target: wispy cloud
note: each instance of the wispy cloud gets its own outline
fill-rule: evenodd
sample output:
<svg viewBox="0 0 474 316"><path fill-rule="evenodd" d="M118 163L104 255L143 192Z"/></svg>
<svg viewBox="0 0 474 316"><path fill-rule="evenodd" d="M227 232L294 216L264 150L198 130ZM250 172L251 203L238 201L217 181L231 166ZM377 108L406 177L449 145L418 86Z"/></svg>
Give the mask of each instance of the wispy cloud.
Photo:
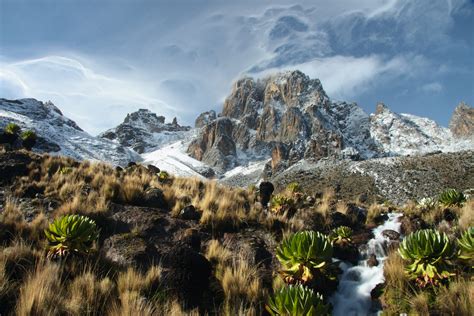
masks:
<svg viewBox="0 0 474 316"><path fill-rule="evenodd" d="M427 93L439 93L443 91L443 85L439 82L430 82L432 83L428 83L421 86L420 90Z"/></svg>

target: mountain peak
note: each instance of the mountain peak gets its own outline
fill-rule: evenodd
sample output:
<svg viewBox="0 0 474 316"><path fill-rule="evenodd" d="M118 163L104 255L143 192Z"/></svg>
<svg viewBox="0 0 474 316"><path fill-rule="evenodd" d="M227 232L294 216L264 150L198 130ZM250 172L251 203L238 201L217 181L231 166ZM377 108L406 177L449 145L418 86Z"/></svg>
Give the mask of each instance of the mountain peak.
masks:
<svg viewBox="0 0 474 316"><path fill-rule="evenodd" d="M115 141L140 153L159 147L169 142L181 139L184 133L190 130L190 126L180 126L175 117L171 123L165 123L165 117L156 114L148 109L140 109L127 115L123 122L116 127L108 130L98 136Z"/></svg>

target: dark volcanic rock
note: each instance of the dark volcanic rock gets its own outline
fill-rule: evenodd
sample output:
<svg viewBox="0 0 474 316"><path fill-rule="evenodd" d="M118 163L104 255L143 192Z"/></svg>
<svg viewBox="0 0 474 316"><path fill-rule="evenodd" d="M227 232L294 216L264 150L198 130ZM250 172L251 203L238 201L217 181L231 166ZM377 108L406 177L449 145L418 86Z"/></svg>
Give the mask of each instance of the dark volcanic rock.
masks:
<svg viewBox="0 0 474 316"><path fill-rule="evenodd" d="M22 176L26 175L28 171L28 164L32 161L32 157L26 153L19 151L12 151L10 152L0 153L0 184L6 184L11 182L15 177Z"/></svg>
<svg viewBox="0 0 474 316"><path fill-rule="evenodd" d="M261 203L264 208L267 207L268 204L270 200L272 194L274 190L274 187L272 183L270 182L261 182L259 186L259 190L260 200Z"/></svg>
<svg viewBox="0 0 474 316"><path fill-rule="evenodd" d="M181 219L188 220L199 220L201 216L201 213L197 211L193 205L189 205L185 207L180 211L179 216Z"/></svg>
<svg viewBox="0 0 474 316"><path fill-rule="evenodd" d="M382 230L382 235L387 238L391 240L399 240L401 234L393 230L388 229L383 231Z"/></svg>
<svg viewBox="0 0 474 316"><path fill-rule="evenodd" d="M128 234L114 235L105 240L101 250L104 253L105 257L113 262L123 266L127 266L131 265L141 267L139 268L145 269L153 264L157 264L159 260L158 254L155 248L147 243L144 239L129 233Z"/></svg>
<svg viewBox="0 0 474 316"><path fill-rule="evenodd" d="M212 266L205 257L188 246L184 245L178 245L167 253L164 259L165 265L169 267L169 271L164 278L164 283L165 287L169 293L176 296L184 304L185 308L193 308L200 305L203 300L203 296L210 291L209 287L210 279L212 272Z"/></svg>
<svg viewBox="0 0 474 316"><path fill-rule="evenodd" d="M141 206L166 209L168 206L164 195L161 189L155 188L148 188L144 193L143 198L137 203Z"/></svg>
<svg viewBox="0 0 474 316"><path fill-rule="evenodd" d="M373 267L378 265L379 263L375 255L373 254L372 253L367 261L367 265L370 267Z"/></svg>

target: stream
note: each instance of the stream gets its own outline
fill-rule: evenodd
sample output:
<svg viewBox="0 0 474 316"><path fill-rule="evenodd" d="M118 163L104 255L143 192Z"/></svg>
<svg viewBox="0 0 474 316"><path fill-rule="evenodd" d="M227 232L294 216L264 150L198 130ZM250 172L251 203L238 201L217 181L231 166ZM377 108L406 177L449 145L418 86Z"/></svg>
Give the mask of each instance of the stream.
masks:
<svg viewBox="0 0 474 316"><path fill-rule="evenodd" d="M366 250L362 251L360 260L356 266L346 262L341 262L340 267L343 271L337 290L330 299L333 306L333 316L354 316L377 315L379 311L372 307L372 302L370 292L374 289L377 284L384 282L383 269L383 264L387 257L383 245L388 239L381 235L384 230L388 229L400 232L400 225L399 218L403 215L396 213L390 213L387 220L381 225L373 229L374 238L368 241ZM375 254L379 265L372 267L367 266L367 260L371 254Z"/></svg>

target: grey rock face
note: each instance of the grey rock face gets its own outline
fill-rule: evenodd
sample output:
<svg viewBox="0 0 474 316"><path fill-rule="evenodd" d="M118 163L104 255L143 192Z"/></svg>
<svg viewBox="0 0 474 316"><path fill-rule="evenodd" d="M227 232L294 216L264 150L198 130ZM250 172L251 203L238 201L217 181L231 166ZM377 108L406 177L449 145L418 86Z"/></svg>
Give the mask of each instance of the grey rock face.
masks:
<svg viewBox="0 0 474 316"><path fill-rule="evenodd" d="M474 138L474 108L471 107L463 102L461 102L454 111L449 124L449 127L454 136L461 138Z"/></svg>
<svg viewBox="0 0 474 316"><path fill-rule="evenodd" d="M201 113L196 119L195 122L195 127L197 128L201 128L213 121L217 118L216 113L215 111L211 110L209 111Z"/></svg>
<svg viewBox="0 0 474 316"><path fill-rule="evenodd" d="M196 122L196 126L201 126L204 122L200 136L189 146L188 151L194 158L217 165L210 160L225 156L227 161L219 165L224 172L228 167L235 165L229 161L238 163L237 150L247 157L272 157L271 167L287 166L303 158L314 159L331 156L341 156L341 150L356 143L366 147L365 142L370 139L369 118L357 105L331 104L319 80L310 78L299 71L290 71L261 79L243 78L236 82L231 93L225 101L220 120L212 120L208 112L201 114ZM217 130L221 144L216 147L213 135L218 125L223 124L215 121L226 119L226 128ZM364 124L352 126L344 119L353 115L365 119ZM353 128L361 130L355 137ZM346 141L344 132L349 135ZM352 139L357 136L357 141Z"/></svg>
<svg viewBox="0 0 474 316"><path fill-rule="evenodd" d="M122 123L116 127L101 134L100 137L116 141L123 146L131 148L137 152L141 153L160 146L160 137L154 137L158 134L165 135L164 139L176 137L176 133L183 132L190 130L190 126L180 126L175 117L171 123L165 123L165 117L156 115L156 114L146 109L139 109L138 111L128 114Z"/></svg>

